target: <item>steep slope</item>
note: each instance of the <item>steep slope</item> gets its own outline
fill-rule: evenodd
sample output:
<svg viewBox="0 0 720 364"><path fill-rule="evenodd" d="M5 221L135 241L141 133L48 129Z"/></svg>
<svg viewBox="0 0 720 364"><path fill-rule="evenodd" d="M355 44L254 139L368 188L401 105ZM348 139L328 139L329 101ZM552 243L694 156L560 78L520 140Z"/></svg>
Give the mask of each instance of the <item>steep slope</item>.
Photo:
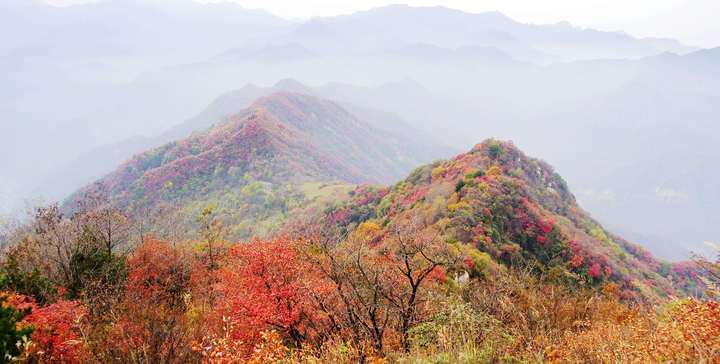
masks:
<svg viewBox="0 0 720 364"><path fill-rule="evenodd" d="M308 205L308 199L327 197L343 190L343 184L360 183L386 183L395 180L419 162L403 138L379 130L361 121L333 102L301 94L280 92L257 100L245 110L229 117L207 130L138 155L98 182L118 205L130 211L169 209L176 219L185 220L188 226L194 226L193 220L208 203L217 202L218 214L223 215L235 238L261 235L279 223L292 208ZM87 189L73 195L65 205L69 208Z"/></svg>
<svg viewBox="0 0 720 364"><path fill-rule="evenodd" d="M449 243L471 245L482 252L486 266L491 261L505 264L526 266L568 284L597 285L609 280L619 284L625 297L652 300L676 293L671 277L659 274L662 264L641 248L609 233L579 207L563 179L546 163L526 156L510 143L488 140L476 146L469 152L447 161L438 162L418 168L409 177L389 188L362 187L355 191L353 199L338 205L328 213L327 219L351 230L360 223L373 222L387 227L408 214L421 216L426 222L439 228L443 239Z"/></svg>

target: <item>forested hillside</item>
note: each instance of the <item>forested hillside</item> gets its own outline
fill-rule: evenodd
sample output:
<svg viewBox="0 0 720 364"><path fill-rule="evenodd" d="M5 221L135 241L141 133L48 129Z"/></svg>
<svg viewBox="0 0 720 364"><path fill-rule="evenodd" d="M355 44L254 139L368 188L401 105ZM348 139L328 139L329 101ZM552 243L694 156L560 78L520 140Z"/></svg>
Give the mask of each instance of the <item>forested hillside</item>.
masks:
<svg viewBox="0 0 720 364"><path fill-rule="evenodd" d="M65 203L65 210L72 210L80 198L90 191L104 193L119 207L131 214L165 215L155 226L159 231L187 236L195 232L197 216L211 204L229 230L229 238L246 238L265 235L278 229L295 208L306 209L310 205L320 209L326 200L347 193L349 184L390 182L398 178L423 160L427 160L430 152L411 138L378 129L366 123L333 102L298 93L279 92L258 99L241 112L221 119L207 130L137 155L96 183L78 192Z"/></svg>
<svg viewBox="0 0 720 364"><path fill-rule="evenodd" d="M459 155L449 161L439 162L418 168L406 179L391 187L374 191L370 188L344 204L335 208L329 216L342 225L351 228L359 224L373 224L377 226L391 226L394 221L409 216L417 216L430 226L441 232L442 240L452 244L468 245L478 249L487 259L508 265L521 264L545 272L552 272L558 279L595 286L608 282L616 282L626 298L657 300L680 292L673 285L673 278L668 270L660 274L661 262L639 246L631 244L607 231L579 207L563 179L544 162L527 157L510 143L489 140L476 146L468 153Z"/></svg>
<svg viewBox="0 0 720 364"><path fill-rule="evenodd" d="M90 188L76 195L68 215L55 205L37 209L33 219L7 235L0 276L9 343L21 344L5 352L23 362L205 362L209 363L424 362L500 362L718 361L720 309L716 301L719 265L708 261L668 264L605 230L578 206L562 178L547 163L527 157L510 143L490 139L451 159L421 166L393 186L349 184L373 179L354 166L365 160L331 154L336 144L313 143L313 132L328 133L355 125L346 119L321 118L322 110L306 113L293 108L304 96L281 94L257 101L256 105L199 135L138 156L102 181L106 188Z"/></svg>

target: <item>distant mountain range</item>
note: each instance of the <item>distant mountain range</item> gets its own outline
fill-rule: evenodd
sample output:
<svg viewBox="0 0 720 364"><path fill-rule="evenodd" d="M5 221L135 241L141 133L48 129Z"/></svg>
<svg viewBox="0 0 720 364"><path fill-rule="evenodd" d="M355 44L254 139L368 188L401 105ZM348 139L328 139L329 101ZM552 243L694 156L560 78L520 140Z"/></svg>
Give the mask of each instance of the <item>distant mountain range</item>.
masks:
<svg viewBox="0 0 720 364"><path fill-rule="evenodd" d="M625 34L577 28L565 22L551 25L535 25L519 23L498 12L490 12L473 14L443 7L413 7L405 5L391 5L343 16L316 19L299 25L283 36L260 37L268 42L281 42L302 44L311 49L340 50L343 45L358 53L384 49L392 49L400 45L408 45L421 43L452 48L471 46L494 47L516 59L539 63L604 58L625 58L649 56L664 52L685 53L694 49L671 39L637 39Z"/></svg>
<svg viewBox="0 0 720 364"><path fill-rule="evenodd" d="M717 163L717 130L718 50L696 50L671 40L634 38L625 34L582 29L563 23L548 25L521 24L499 13L472 14L441 7L388 6L354 14L299 22L283 20L261 11L249 10L230 3L202 5L192 1L120 0L63 8L50 7L38 2L16 0L0 2L0 113L0 143L3 186L12 200L0 204L17 207L22 199L43 195L54 200L107 172L131 155L202 130L272 89L252 86L226 95L227 109L213 101L242 84L272 85L289 76L303 82L312 95L337 101L357 118L421 144L448 145L460 151L489 136L512 140L531 154L544 157L561 171L586 207L609 226L632 235L664 257L673 259L701 249L704 241L720 241L714 168ZM423 155L430 159L447 156L447 148Z"/></svg>

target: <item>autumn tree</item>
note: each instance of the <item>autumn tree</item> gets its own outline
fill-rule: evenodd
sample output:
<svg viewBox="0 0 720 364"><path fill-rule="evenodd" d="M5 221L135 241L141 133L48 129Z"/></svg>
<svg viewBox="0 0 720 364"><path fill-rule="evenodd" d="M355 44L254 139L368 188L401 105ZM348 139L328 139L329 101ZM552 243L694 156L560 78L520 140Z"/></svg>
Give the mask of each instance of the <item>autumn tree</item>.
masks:
<svg viewBox="0 0 720 364"><path fill-rule="evenodd" d="M345 239L332 227L324 226L308 232L309 236L305 243L304 258L326 279L332 283L333 291L326 295L312 295L319 308L327 314L332 330L336 333L348 337L360 351L360 362L365 360L365 341L371 342L373 350L382 351L385 332L390 323L390 313L382 303L383 298L380 282L382 265L371 265L373 255L367 244L350 244L349 239ZM359 238L358 243L364 240Z"/></svg>
<svg viewBox="0 0 720 364"><path fill-rule="evenodd" d="M86 196L78 202L74 213L67 218L58 204L36 208L33 218L26 228L17 230L12 239L11 243L5 250L3 266L7 277L13 278L13 285L20 288L32 279L39 283L41 277L64 289L68 298L93 297L105 294L116 294L124 275L124 252L121 248L129 241L129 220L118 210L114 208L107 198L99 192L89 192ZM42 297L36 292L26 289L23 293L32 295L40 301L44 301L47 297Z"/></svg>
<svg viewBox="0 0 720 364"><path fill-rule="evenodd" d="M434 274L443 280L445 269L454 268L460 261L459 252L440 239L440 232L435 228L427 226L422 217L411 215L400 220L390 227L380 249L386 251L388 264L392 266L389 276L385 281L391 284L385 291L386 298L393 311L398 313L400 320L400 330L403 349L409 352L410 346L408 335L408 330L419 321L419 309L425 302L427 298L423 289Z"/></svg>
<svg viewBox="0 0 720 364"><path fill-rule="evenodd" d="M75 301L60 300L51 304L40 306L30 297L15 293L2 293L2 307L6 312L10 308L19 313L15 319L9 318L2 320L3 324L12 323L17 332L23 332L22 345L16 344L18 351L14 354L19 362L38 363L79 363L86 362L89 354L83 334L86 323L86 308L81 302Z"/></svg>
<svg viewBox="0 0 720 364"><path fill-rule="evenodd" d="M88 238L95 240L91 244L103 249L107 255L111 255L116 252L118 248L128 243L132 231L129 217L122 212L113 205L108 196L107 192L101 185L94 187L86 192L83 198L77 202L76 211L72 218L79 230L91 235Z"/></svg>
<svg viewBox="0 0 720 364"><path fill-rule="evenodd" d="M46 306L33 308L30 314L26 317L25 322L34 328L26 356L29 362L70 363L82 363L87 361L89 353L82 337L82 332L86 317L86 307L78 301L61 300L55 303Z"/></svg>
<svg viewBox="0 0 720 364"><path fill-rule="evenodd" d="M325 318L315 306L311 298L315 294L323 294L327 289L324 280L313 271L311 267L305 264L298 254L298 244L291 239L280 238L268 241L256 241L235 245L229 252L221 272L220 289L224 302L224 308L233 322L235 337L250 345L249 350L264 331L275 330L294 347L301 348L305 342L318 343L324 334Z"/></svg>
<svg viewBox="0 0 720 364"><path fill-rule="evenodd" d="M114 360L150 362L156 363L169 362L185 362L194 358L191 349L192 334L189 325L187 312L190 302L191 255L183 249L166 242L155 240L148 240L143 244L138 246L128 259L127 264L128 274L123 299L114 309L114 322L111 330L101 341L96 350L102 360Z"/></svg>
<svg viewBox="0 0 720 364"><path fill-rule="evenodd" d="M355 344L360 345L367 339L371 341L374 351L383 352L388 331L393 330L399 333L402 347L409 350L408 330L419 321L420 308L426 301L428 289L433 276L444 280L444 270L453 266L459 261L459 255L441 239L439 232L425 223L423 217L410 215L397 220L393 225L384 230L378 225L371 222L363 223L345 239L338 239L337 235L321 233L309 240L306 250L306 257L324 277L332 282L334 289L332 297L317 297L320 307L326 310L332 323L342 332L348 332Z"/></svg>
<svg viewBox="0 0 720 364"><path fill-rule="evenodd" d="M222 241L224 231L223 222L215 214L216 204L210 204L201 211L197 218L197 222L199 225L199 235L203 240L207 247L207 253L206 255L208 267L212 270L217 269L217 256L219 253L219 247L218 246Z"/></svg>

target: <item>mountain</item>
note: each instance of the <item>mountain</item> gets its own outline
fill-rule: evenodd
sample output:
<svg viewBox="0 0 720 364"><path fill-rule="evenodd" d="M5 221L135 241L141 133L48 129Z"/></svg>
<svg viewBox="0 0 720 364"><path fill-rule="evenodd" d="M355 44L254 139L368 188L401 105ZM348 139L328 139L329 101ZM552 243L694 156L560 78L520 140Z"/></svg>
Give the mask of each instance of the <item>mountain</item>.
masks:
<svg viewBox="0 0 720 364"><path fill-rule="evenodd" d="M664 52L687 53L694 49L671 39L637 39L623 33L600 31L575 27L566 22L546 25L522 24L498 12L470 13L444 7L416 7L404 5L390 5L352 14L326 18L321 18L297 25L293 31L284 36L264 37L269 42L297 42L311 48L339 51L341 45L346 45L356 52L361 53L375 49L392 49L398 46L422 43L443 47L456 48L467 46L495 47L519 60L543 64L553 62L605 58L635 58L654 55Z"/></svg>
<svg viewBox="0 0 720 364"><path fill-rule="evenodd" d="M250 85L222 94L197 115L177 125L154 137L135 137L119 142L98 147L82 155L71 162L62 166L37 188L38 193L52 199L63 199L71 192L113 171L114 168L134 155L170 142L186 138L195 132L204 131L225 118L251 105L256 99L280 92L289 92L321 97L325 95L330 99L333 94L332 89L318 88L311 88L293 79L285 79L268 88ZM423 163L452 155L456 151L440 144L433 138L417 130L404 120L394 114L341 101L340 106L364 122L384 133L390 133L392 137L404 150L400 153L413 156L410 160L414 163ZM415 166L409 162L405 162L403 174ZM402 174L393 174L394 179L400 178Z"/></svg>
<svg viewBox="0 0 720 364"><path fill-rule="evenodd" d="M477 145L469 152L417 168L404 179L387 187L381 186L394 181L407 170L407 164L418 165L389 134L361 121L335 103L304 94L279 92L257 100L240 112L228 117L204 131L137 155L94 185L105 189L116 203L132 215L159 214L153 227L158 234L176 234L187 237L197 234L195 218L209 206L225 224L229 238L234 239L271 235L309 216L318 216L350 232L363 223L386 227L409 216L419 217L442 233L442 239L451 244L460 244L478 249L483 264L531 266L565 284L595 286L607 281L618 283L625 298L656 301L685 289L687 281L647 251L611 233L579 207L566 182L546 162L528 157L511 143L489 140ZM91 186L74 195L66 204L69 209Z"/></svg>
<svg viewBox="0 0 720 364"><path fill-rule="evenodd" d="M159 57L166 59L171 56L191 59L193 46L197 55L218 53L229 44L240 44L245 39L288 25L287 21L260 10L245 9L231 2L204 4L191 0L175 0L171 2L159 0L106 0L65 7L57 7L35 0L15 2L3 1L0 30L4 41L0 48L0 56L27 57L51 57L62 61L75 58L90 59L102 59L106 57L151 59ZM7 36L19 32L23 33L21 37Z"/></svg>
<svg viewBox="0 0 720 364"><path fill-rule="evenodd" d="M203 99L197 98L199 104L177 101L183 94L181 86L170 97L167 80L161 89L133 83L142 73L175 64L189 63L208 58L229 48L242 45L247 39L287 26L288 22L262 11L245 9L231 2L204 4L191 0L107 0L66 7L56 7L39 0L1 0L0 6L0 117L11 130L0 125L0 164L6 167L1 176L13 186L14 202L30 196L31 188L61 164L67 163L81 155L103 145L118 142L134 135L154 135L167 128L162 119L181 120L201 110ZM29 148L18 140L30 140L45 148Z"/></svg>
<svg viewBox="0 0 720 364"><path fill-rule="evenodd" d="M363 224L371 224L385 228L401 222L409 216L419 219L441 231L441 239L448 243L474 247L480 251L477 263L487 270L492 264L500 266L530 266L560 282L584 285L598 285L607 281L617 283L626 299L632 297L654 301L673 294L684 288L673 282L682 277L676 277L647 251L612 234L580 208L564 180L546 162L527 157L511 143L488 139L472 149L451 159L419 167L405 179L387 188L359 187L352 198L328 211L326 217L330 223L339 225L350 231Z"/></svg>
<svg viewBox="0 0 720 364"><path fill-rule="evenodd" d="M49 199L62 198L67 192L98 177L131 155L188 135L155 139L179 122L202 112L219 95L246 83L269 85L288 75L316 86L314 94L335 100L362 119L359 108L392 113L421 132L461 150L489 137L511 139L529 153L542 156L561 171L587 209L609 226L639 236L672 236L667 243L643 238L642 243L667 259L682 259L708 241L720 241L713 201L702 194L708 187L686 181L713 181L712 168L682 165L682 160L696 160L703 166L715 164L713 117L716 113L717 50L693 51L668 40L636 39L620 33L597 32L564 24L524 25L498 13L471 14L445 8L391 6L345 16L290 22L230 4L201 5L191 1L114 1L64 8L49 7L36 2L2 1L0 41L0 118L10 121L0 124L0 172L13 203L33 196L37 185L58 184ZM200 127L186 130L202 130L226 114L216 114ZM625 181L642 176L628 194ZM666 169L653 163L658 161L673 161ZM609 149L606 140L618 140L619 145ZM667 200L666 196L686 196L692 198ZM641 175L647 160L654 164Z"/></svg>
<svg viewBox="0 0 720 364"><path fill-rule="evenodd" d="M193 226L193 219L209 202L217 201L220 213L227 213L228 225L233 226L233 237L250 237L270 229L295 207L305 206L309 200L343 190L342 185L360 183L388 183L397 179L427 157L427 150L402 136L380 130L357 118L335 103L308 95L286 92L278 92L255 101L247 108L218 122L207 130L137 155L95 184L73 195L66 203L66 208L71 209L75 202L95 186L100 185L119 206L129 211L152 210L169 207L179 219L189 220L188 227Z"/></svg>
<svg viewBox="0 0 720 364"><path fill-rule="evenodd" d="M323 92L334 95L335 99L393 112L410 121L419 129L432 132L440 141L462 148L486 137L509 139L533 155L540 155L561 171L583 206L607 226L628 236L632 236L658 256L671 260L688 259L693 253L712 254L705 242L720 242L719 217L715 207L720 201L714 182L718 177L714 166L720 158L716 145L720 142L714 117L720 111L714 100L720 97L720 70L714 62L719 50L704 50L681 56L668 54L635 60L605 60L569 62L545 67L523 66L508 72L492 68L493 72L444 69L436 68L432 74L412 73L418 81L405 81L374 87L361 87L340 83L323 86Z"/></svg>
<svg viewBox="0 0 720 364"><path fill-rule="evenodd" d="M511 68L493 67L471 68L441 61L419 65L409 62L389 61L382 64L349 60L337 71L329 65L323 77L338 79L312 88L315 94L347 104L396 114L415 129L433 136L433 140L462 149L471 147L477 140L492 137L512 140L529 153L542 156L561 171L583 205L607 226L631 236L663 258L672 260L687 259L692 252L705 252L705 241L720 242L717 218L717 193L713 191L714 169L706 167L717 163L717 127L713 121L717 111L718 69L714 56L717 50L705 50L682 56L668 54L635 60L578 61L542 67L520 63ZM177 69L157 80L175 79L198 87L180 87L194 92L219 79L228 84L247 76L278 72L276 68L240 63L237 73L218 67ZM306 65L278 68L307 82L316 78ZM369 82L355 84L342 79L356 74L346 69L358 69ZM387 77L401 81L373 83ZM21 147L7 155L23 155ZM187 105L185 101L172 101L170 96L166 102ZM146 148L141 148L125 154L126 158ZM163 81L158 81L153 88L162 89ZM105 172L118 161L107 164ZM157 121L171 118L153 117ZM134 110L129 104L124 110Z"/></svg>

